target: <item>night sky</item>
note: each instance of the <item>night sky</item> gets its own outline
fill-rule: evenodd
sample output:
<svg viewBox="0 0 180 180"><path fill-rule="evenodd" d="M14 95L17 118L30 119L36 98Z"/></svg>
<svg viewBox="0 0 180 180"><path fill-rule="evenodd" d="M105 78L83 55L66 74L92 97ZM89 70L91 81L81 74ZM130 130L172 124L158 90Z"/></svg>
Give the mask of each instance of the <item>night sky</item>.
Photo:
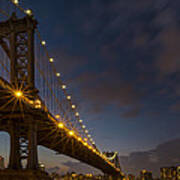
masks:
<svg viewBox="0 0 180 180"><path fill-rule="evenodd" d="M179 129L180 125L180 58L180 0L84 0L24 0L23 6L32 8L35 15L39 22L39 27L43 37L46 41L51 54L55 57L57 70L62 73L64 79L70 88L74 98L79 106L81 116L91 133L98 147L102 150L109 150L118 151L121 156L129 155L131 152L144 151L155 149L157 145L180 138L180 133ZM47 166L53 166L63 160L60 156L58 162L54 160L58 158L45 149L41 149L41 159L47 159ZM44 156L49 156L50 159Z"/></svg>

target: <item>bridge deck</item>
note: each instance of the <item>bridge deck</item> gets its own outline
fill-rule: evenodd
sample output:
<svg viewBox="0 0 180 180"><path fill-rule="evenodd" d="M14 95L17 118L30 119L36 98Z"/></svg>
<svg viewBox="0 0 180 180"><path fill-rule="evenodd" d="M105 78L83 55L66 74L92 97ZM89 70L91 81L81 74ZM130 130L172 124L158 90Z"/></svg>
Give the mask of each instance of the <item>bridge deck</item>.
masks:
<svg viewBox="0 0 180 180"><path fill-rule="evenodd" d="M27 103L23 103L23 119L28 119L33 117L35 123L37 123L38 129L38 145L41 145L55 151L60 154L64 154L88 164L102 170L104 173L111 174L118 174L121 172L110 164L98 154L94 152L86 146L84 146L82 142L77 140L74 136L69 136L66 129L61 129L57 127L57 122L53 116L44 108L39 109L35 109ZM21 116L22 116L22 112L19 108L15 108L12 114L13 107L13 103L9 103L4 109L0 109L0 130L9 132L8 125L11 121L16 119ZM7 82L0 78L0 108L9 100L9 89L12 87ZM26 122L21 122L25 126Z"/></svg>

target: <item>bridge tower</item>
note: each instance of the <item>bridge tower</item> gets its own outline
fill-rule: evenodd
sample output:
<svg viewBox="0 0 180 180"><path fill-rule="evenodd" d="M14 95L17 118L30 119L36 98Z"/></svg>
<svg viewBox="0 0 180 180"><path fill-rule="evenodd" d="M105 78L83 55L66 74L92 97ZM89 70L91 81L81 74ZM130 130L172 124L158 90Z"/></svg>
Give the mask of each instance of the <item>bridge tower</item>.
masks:
<svg viewBox="0 0 180 180"><path fill-rule="evenodd" d="M118 152L103 152L103 153L109 160L110 161L115 165L115 167L121 170L119 159L118 154ZM111 177L114 179L112 180L123 179L124 176L122 172L120 174L114 177Z"/></svg>
<svg viewBox="0 0 180 180"><path fill-rule="evenodd" d="M116 152L104 152L103 155L104 153L106 157L114 164L115 164L116 168L117 168L121 169L119 160L118 153Z"/></svg>
<svg viewBox="0 0 180 180"><path fill-rule="evenodd" d="M37 21L33 17L28 15L26 17L19 19L14 12L11 17L6 21L0 23L0 44L3 49L6 53L9 58L10 62L10 83L15 90L20 90L24 93L28 93L28 95L32 97L32 101L35 98L38 92L35 88L34 75L34 32L37 25ZM38 170L37 141L37 126L36 119L29 113L24 112L23 117L21 112L18 108L14 111L16 112L13 118L10 117L8 120L8 131L10 135L10 153L8 169L13 170L24 170L22 169L31 170ZM26 161L26 167L23 167L23 162Z"/></svg>

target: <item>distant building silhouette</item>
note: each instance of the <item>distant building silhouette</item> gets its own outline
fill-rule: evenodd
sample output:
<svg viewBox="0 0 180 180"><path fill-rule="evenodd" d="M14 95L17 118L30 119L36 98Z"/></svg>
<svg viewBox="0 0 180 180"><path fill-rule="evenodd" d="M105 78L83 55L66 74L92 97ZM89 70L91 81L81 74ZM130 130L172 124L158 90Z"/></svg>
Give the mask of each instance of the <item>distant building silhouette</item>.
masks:
<svg viewBox="0 0 180 180"><path fill-rule="evenodd" d="M180 166L176 167L164 167L160 169L161 177L162 180L170 180L168 179L175 180L180 180Z"/></svg>
<svg viewBox="0 0 180 180"><path fill-rule="evenodd" d="M152 174L153 173L146 170L142 170L140 173L140 180L153 180Z"/></svg>
<svg viewBox="0 0 180 180"><path fill-rule="evenodd" d="M128 174L127 179L130 180L135 180L135 176L132 174Z"/></svg>

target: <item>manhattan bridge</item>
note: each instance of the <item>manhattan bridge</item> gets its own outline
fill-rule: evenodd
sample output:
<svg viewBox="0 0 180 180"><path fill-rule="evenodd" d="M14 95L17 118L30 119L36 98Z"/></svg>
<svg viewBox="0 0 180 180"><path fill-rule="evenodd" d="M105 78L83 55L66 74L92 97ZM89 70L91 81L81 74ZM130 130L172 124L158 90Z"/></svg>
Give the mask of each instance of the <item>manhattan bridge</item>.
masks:
<svg viewBox="0 0 180 180"><path fill-rule="evenodd" d="M64 154L99 169L104 173L115 177L123 175L120 167L117 153L109 152L102 153L96 146L94 141L89 133L80 117L76 103L74 103L72 95L69 93L67 85L62 78L61 73L56 70L55 63L56 60L48 50L47 42L42 37L38 28L38 23L31 9L26 9L20 4L18 0L0 0L0 131L6 131L10 136L10 148L9 163L7 169L0 171L0 179L29 179L49 179L49 177L42 173L38 167L37 145L41 145L54 151L58 154Z"/></svg>

